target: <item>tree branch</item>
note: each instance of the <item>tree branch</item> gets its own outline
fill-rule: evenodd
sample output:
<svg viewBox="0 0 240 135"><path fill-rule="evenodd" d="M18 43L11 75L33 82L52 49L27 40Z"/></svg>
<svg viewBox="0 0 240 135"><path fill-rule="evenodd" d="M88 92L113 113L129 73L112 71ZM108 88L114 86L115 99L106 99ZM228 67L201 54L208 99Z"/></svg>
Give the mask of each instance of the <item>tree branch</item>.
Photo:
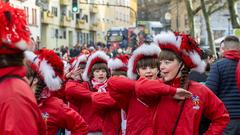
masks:
<svg viewBox="0 0 240 135"><path fill-rule="evenodd" d="M226 7L227 3L223 3L225 4L216 8L211 11L209 9L208 14L210 15Z"/></svg>
<svg viewBox="0 0 240 135"><path fill-rule="evenodd" d="M201 6L199 6L194 10L193 11L194 16L196 14L201 10Z"/></svg>
<svg viewBox="0 0 240 135"><path fill-rule="evenodd" d="M213 8L217 5L218 1L216 0L214 1L212 1L210 6L208 8L208 12L211 12ZM209 2L209 4L210 4L210 3Z"/></svg>

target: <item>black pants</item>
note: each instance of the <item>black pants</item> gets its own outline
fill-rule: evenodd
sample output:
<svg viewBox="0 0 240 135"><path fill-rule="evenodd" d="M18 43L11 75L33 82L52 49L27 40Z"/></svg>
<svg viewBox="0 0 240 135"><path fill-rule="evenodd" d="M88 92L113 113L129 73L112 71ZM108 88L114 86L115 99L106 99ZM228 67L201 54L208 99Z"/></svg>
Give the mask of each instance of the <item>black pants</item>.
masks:
<svg viewBox="0 0 240 135"><path fill-rule="evenodd" d="M240 135L240 119L235 119L237 120L230 120L230 121L225 129L223 134L221 135Z"/></svg>

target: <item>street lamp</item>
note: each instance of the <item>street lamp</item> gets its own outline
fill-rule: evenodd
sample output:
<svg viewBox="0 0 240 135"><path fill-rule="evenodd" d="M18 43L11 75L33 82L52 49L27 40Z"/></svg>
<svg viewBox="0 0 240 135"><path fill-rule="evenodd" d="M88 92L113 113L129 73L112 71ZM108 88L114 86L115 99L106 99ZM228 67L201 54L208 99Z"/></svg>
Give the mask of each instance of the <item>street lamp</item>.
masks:
<svg viewBox="0 0 240 135"><path fill-rule="evenodd" d="M171 13L167 12L166 12L164 17L166 22L165 27L167 28L165 29L170 29L171 23L170 25L171 17Z"/></svg>

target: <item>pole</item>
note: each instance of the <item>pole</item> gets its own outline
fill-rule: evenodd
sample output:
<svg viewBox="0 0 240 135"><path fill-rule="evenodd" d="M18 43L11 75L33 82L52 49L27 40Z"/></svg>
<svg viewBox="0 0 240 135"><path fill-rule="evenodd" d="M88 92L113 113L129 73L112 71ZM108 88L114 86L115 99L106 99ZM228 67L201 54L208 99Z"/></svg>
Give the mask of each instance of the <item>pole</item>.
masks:
<svg viewBox="0 0 240 135"><path fill-rule="evenodd" d="M179 31L179 0L177 0L177 20L176 18L177 31Z"/></svg>
<svg viewBox="0 0 240 135"><path fill-rule="evenodd" d="M228 18L228 35L230 35L231 34L230 29L230 18Z"/></svg>

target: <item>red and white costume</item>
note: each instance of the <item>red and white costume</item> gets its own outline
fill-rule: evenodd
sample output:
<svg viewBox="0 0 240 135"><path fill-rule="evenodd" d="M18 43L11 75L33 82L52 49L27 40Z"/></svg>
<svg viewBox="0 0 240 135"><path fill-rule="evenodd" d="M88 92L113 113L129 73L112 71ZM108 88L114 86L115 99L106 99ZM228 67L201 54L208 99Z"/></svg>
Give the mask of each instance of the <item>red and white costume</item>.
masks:
<svg viewBox="0 0 240 135"><path fill-rule="evenodd" d="M40 96L39 107L42 113L43 118L45 121L47 126L48 134L49 135L56 135L56 134L60 128L65 128L70 131L72 135L86 135L88 131L88 127L86 123L82 117L74 110L68 107L60 98L64 97L64 95L61 91L63 81L62 80L64 72L63 69L63 64L61 60L52 50L42 49L37 51L36 50L35 54L32 52L25 52L25 55L28 61L32 63L31 66L32 68L44 82L46 86L42 91Z"/></svg>
<svg viewBox="0 0 240 135"><path fill-rule="evenodd" d="M45 124L43 120L34 95L30 87L29 87L27 79L24 79L27 72L25 66L11 66L7 64L8 62L6 59L11 58L17 57L24 52L23 51L32 49L33 47L31 44L30 33L29 29L27 25L26 16L23 10L18 9L11 7L9 3L7 3L0 1L0 23L1 21L0 30L0 61L6 63L5 67L2 65L0 65L0 124L0 135L46 135L46 128ZM2 56L9 57L4 59Z"/></svg>
<svg viewBox="0 0 240 135"><path fill-rule="evenodd" d="M217 98L208 88L196 82L191 81L187 84L189 89L186 89L194 95L192 97L183 101L179 101L175 99L171 96L163 96L161 90L162 80L149 80L142 78L137 81L135 85L137 96L151 107L156 108L147 103L154 101L153 102L157 103L157 108L154 116L153 123L153 135L167 135L171 134L180 135L194 135L199 133L198 129L202 114L212 121L209 128L205 134L208 135L220 135L229 121L229 115L222 101ZM187 35L183 34L175 34L171 32L164 32L159 35L157 35L155 40L159 45L162 50L168 50L172 51L180 57L182 58L184 65L191 69L196 70L200 72L204 72L204 62L200 58L200 50L195 42L192 38ZM170 82L166 83L176 88L180 87L180 79L176 78ZM177 119L179 120L177 123Z"/></svg>
<svg viewBox="0 0 240 135"><path fill-rule="evenodd" d="M133 52L133 54L130 58L128 64L128 70L127 74L130 79L122 77L111 77L108 82L108 86L109 88L110 94L121 108L123 108L127 115L127 125L126 134L129 135L151 135L153 132L152 121L154 115L155 109L156 108L151 108L139 99L136 97L135 88L135 84L137 77L137 73L136 66L138 61L145 57L148 57L157 58L160 52L160 49L157 45L153 44L149 45L145 44L143 44ZM170 93L169 91L172 91L172 93L176 93L176 89L172 88L171 87L166 85L162 85L162 89L168 90L166 94Z"/></svg>

